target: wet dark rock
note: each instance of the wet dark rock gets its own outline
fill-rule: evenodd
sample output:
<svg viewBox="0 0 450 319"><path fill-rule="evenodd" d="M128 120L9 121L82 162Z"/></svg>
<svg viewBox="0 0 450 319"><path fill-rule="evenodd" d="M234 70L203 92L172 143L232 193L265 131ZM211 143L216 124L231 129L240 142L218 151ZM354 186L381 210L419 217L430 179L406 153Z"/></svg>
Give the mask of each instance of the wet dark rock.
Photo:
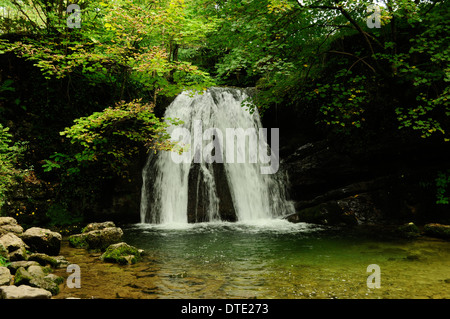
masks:
<svg viewBox="0 0 450 319"><path fill-rule="evenodd" d="M435 223L429 223L431 224L426 224L424 227L424 231L426 235L439 238L450 240L450 225L446 225Z"/></svg>
<svg viewBox="0 0 450 319"><path fill-rule="evenodd" d="M217 196L220 200L218 210L219 216L214 216L224 221L236 221L237 217L230 190L228 179L225 170L223 163L212 163L214 182L215 180L216 189L209 189L204 182L205 178L204 173L200 168L200 164L196 163L192 163L188 178L189 178L188 187L188 223L206 222L210 221L209 214L209 192L213 191L217 192Z"/></svg>
<svg viewBox="0 0 450 319"><path fill-rule="evenodd" d="M433 166L442 162L443 154L440 144L419 145L392 138L381 140L376 139L367 144L356 144L350 140L335 140L331 138L311 142L299 141L296 147L290 146L288 151L283 151L282 168L288 172L290 198L294 201L297 214L288 218L293 221L303 221L302 214L308 209L338 204L347 216L351 216L350 223L356 218L358 224L403 224L410 219L422 223L437 215L438 221L448 217L435 204L435 191L421 186L428 182L433 184L439 166ZM319 218L330 223L330 219L323 216Z"/></svg>
<svg viewBox="0 0 450 319"><path fill-rule="evenodd" d="M420 231L418 227L412 222L409 223L405 224L404 224L398 227L398 231L400 236L406 238L414 238L420 236Z"/></svg>

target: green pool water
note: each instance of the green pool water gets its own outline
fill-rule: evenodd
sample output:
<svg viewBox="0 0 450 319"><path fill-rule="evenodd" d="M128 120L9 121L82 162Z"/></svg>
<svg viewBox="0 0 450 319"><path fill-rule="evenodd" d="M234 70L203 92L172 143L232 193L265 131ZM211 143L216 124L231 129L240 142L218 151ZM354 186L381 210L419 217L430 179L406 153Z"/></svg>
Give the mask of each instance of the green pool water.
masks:
<svg viewBox="0 0 450 319"><path fill-rule="evenodd" d="M387 235L380 230L357 228L327 228L309 224L294 224L279 220L249 223L209 223L162 226L139 224L124 227L124 241L146 251L143 261L134 265L124 266L99 262L97 256L83 251L64 248L69 260L80 264L82 275L82 287L78 289L63 288L60 297L137 298L333 298L341 299L366 298L433 298L438 299L450 297L450 242L426 237L406 240ZM367 272L367 266L377 264L380 270L379 276L380 288L368 288L367 278L373 272Z"/></svg>

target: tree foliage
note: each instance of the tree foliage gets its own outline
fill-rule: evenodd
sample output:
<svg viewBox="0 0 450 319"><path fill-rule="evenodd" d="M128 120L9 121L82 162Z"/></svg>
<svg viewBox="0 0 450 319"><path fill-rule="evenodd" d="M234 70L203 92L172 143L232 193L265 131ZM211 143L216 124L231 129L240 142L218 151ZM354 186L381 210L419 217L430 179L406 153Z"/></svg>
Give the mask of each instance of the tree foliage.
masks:
<svg viewBox="0 0 450 319"><path fill-rule="evenodd" d="M0 209L5 202L7 198L7 193L11 188L12 186L16 184L19 177L22 176L22 172L18 166L18 162L22 153L24 149L24 143L12 142L12 136L9 132L9 127L4 127L0 122Z"/></svg>
<svg viewBox="0 0 450 319"><path fill-rule="evenodd" d="M52 140L46 147L53 155L42 160L46 172L60 171L59 181L66 181L65 185L82 185L97 172L101 171L110 177L127 175L127 167L140 148L168 149L173 146L166 140L164 120L155 116L154 111L165 97L170 98L187 89L200 90L212 85L255 86L258 92L254 101L261 114L279 106L282 112L294 110L297 119L307 114L315 127L326 134L345 137L382 134L407 136L418 141L429 140L450 141L449 67L449 6L445 0L378 0L380 28L371 28L367 21L375 16L367 10L370 2L356 0L79 0L81 28L68 28L67 0L0 0L0 56L13 55L38 69L41 76L32 79L41 85L31 98L15 95L16 79L0 74L0 113L36 121L36 131L42 128L44 122L57 123L58 130L38 137L41 143ZM446 197L447 179L441 174L436 181L441 203ZM88 95L94 90L101 92L97 98ZM71 115L61 116L70 108L76 109ZM13 137L3 132L8 145ZM40 111L35 111L38 104L44 108Z"/></svg>
<svg viewBox="0 0 450 319"><path fill-rule="evenodd" d="M353 0L297 1L291 0L239 1L223 1L216 9L222 27L210 39L210 45L220 57L216 66L219 78L226 82L232 79L239 85L255 85L260 89L262 97L257 100L262 111L275 103L304 105L317 104L320 111L322 123L332 126L338 131L350 131L366 127L367 122L379 121L375 113L384 113L398 121L396 127L417 130L423 138L440 134L441 138L448 140L449 93L448 88L449 54L448 50L449 34L448 24L449 8L444 1L386 1L380 4L380 16L381 28L369 28L367 24L368 17L367 2ZM399 91L404 92L405 96L398 96Z"/></svg>
<svg viewBox="0 0 450 319"><path fill-rule="evenodd" d="M171 150L174 144L169 141L170 135L164 130L169 124L178 125L180 121L169 119L166 123L153 114L153 106L149 104L144 104L137 100L127 103L121 101L114 107L110 107L100 112L95 112L89 116L76 119L74 125L65 129L60 135L65 136L74 146L74 150L70 155L57 153L51 156L52 160L47 160L44 166L47 171L57 168L63 168L67 175L78 174L81 168L87 166L98 161L107 173L124 177L128 176L127 168L134 157L139 155L142 144L153 150Z"/></svg>

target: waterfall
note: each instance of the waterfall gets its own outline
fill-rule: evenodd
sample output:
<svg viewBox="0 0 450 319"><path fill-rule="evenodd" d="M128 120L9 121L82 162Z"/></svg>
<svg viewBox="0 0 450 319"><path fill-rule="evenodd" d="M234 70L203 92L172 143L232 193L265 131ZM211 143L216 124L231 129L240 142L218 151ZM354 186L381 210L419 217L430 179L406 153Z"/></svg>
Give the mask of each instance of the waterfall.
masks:
<svg viewBox="0 0 450 319"><path fill-rule="evenodd" d="M169 126L168 131L185 151L180 155L175 152L161 151L156 154L150 154L142 173L143 181L141 200L141 222L158 224L215 221L244 221L273 218L293 213L293 204L286 199L286 181L282 171L273 174L261 173L269 165L267 159L278 160L277 153L271 152L268 146L266 135L259 134L259 142L255 143L258 133L264 132L258 112L249 112L241 103L249 97L244 90L225 88L210 88L202 94L183 92L171 103L164 114L165 118L180 119L185 123L177 127ZM245 135L244 143L227 134L232 129L257 133ZM190 134L176 136L176 132L189 132ZM264 163L257 159L266 159ZM253 151L257 149L258 154Z"/></svg>

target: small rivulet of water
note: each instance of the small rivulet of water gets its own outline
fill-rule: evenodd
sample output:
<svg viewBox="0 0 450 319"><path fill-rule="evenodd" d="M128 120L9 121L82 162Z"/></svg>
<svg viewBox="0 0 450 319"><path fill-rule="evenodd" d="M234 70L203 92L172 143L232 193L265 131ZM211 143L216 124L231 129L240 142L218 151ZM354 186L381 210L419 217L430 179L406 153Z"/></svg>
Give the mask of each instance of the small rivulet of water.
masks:
<svg viewBox="0 0 450 319"><path fill-rule="evenodd" d="M278 167L278 151L271 150L267 141L267 129L262 128L261 120L257 110L250 112L243 104L249 97L245 90L226 88L210 88L203 93L183 92L169 105L164 115L166 119L179 119L185 123L181 125L168 127L168 131L172 137L184 151L181 155L177 152L161 151L156 154L150 154L142 173L143 181L141 200L141 222L155 224L224 221L243 221L273 218L293 213L293 204L286 199L286 187L285 174ZM227 134L231 132L243 133L244 140L235 135ZM269 166L277 168L272 173L266 173ZM271 134L271 144L277 135Z"/></svg>

